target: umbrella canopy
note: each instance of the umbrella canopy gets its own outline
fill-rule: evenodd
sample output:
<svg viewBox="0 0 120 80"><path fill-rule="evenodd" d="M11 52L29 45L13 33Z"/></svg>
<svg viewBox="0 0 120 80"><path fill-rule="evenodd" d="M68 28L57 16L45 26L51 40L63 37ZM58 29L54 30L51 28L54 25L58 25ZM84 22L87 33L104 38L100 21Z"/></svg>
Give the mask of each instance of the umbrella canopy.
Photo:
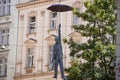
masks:
<svg viewBox="0 0 120 80"><path fill-rule="evenodd" d="M62 4L54 4L50 6L46 9L53 11L54 12L63 12L72 10L73 8L70 6Z"/></svg>

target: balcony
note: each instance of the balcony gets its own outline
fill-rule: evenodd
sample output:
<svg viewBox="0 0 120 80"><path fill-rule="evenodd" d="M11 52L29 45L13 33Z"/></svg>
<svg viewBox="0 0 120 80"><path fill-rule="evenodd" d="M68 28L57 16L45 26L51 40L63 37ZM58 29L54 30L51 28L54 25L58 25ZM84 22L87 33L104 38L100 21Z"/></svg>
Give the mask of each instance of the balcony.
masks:
<svg viewBox="0 0 120 80"><path fill-rule="evenodd" d="M6 80L6 76L0 76L0 80Z"/></svg>

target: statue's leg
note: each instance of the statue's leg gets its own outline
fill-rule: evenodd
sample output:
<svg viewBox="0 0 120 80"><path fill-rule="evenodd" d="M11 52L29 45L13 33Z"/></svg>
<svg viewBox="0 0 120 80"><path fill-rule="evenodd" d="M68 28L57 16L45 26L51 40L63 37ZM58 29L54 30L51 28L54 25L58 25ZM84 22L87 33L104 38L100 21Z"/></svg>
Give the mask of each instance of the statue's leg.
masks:
<svg viewBox="0 0 120 80"><path fill-rule="evenodd" d="M64 78L64 72L63 61L61 58L59 63L60 63L61 77L62 78Z"/></svg>
<svg viewBox="0 0 120 80"><path fill-rule="evenodd" d="M54 73L54 78L57 78L57 74L58 66L58 60L55 61Z"/></svg>

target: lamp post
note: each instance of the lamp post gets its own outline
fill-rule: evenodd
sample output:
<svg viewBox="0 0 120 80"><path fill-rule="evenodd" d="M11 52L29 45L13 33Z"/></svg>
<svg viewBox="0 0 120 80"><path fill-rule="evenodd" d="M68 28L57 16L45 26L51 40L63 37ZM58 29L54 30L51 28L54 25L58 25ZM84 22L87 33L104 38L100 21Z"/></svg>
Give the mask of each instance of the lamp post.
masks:
<svg viewBox="0 0 120 80"><path fill-rule="evenodd" d="M119 42L120 38L120 0L115 0L118 8L117 15L117 43L116 56L116 80L120 80L120 40Z"/></svg>

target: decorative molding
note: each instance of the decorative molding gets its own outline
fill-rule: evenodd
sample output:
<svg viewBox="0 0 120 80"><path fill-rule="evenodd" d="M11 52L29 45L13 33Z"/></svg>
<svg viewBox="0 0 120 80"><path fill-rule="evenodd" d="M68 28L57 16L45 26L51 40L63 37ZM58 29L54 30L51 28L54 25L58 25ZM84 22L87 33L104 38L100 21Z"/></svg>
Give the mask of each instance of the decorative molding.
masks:
<svg viewBox="0 0 120 80"><path fill-rule="evenodd" d="M66 55L63 55L63 58L66 58Z"/></svg>
<svg viewBox="0 0 120 80"><path fill-rule="evenodd" d="M81 34L75 31L73 31L73 32L68 35L68 36L72 37L76 37L81 36Z"/></svg>
<svg viewBox="0 0 120 80"><path fill-rule="evenodd" d="M81 38L81 34L75 31L74 31L68 35L70 37L74 40L72 41L79 42L80 42L82 37Z"/></svg>
<svg viewBox="0 0 120 80"><path fill-rule="evenodd" d="M80 6L84 3L81 1L76 0L72 5L72 6L76 8L80 8Z"/></svg>
<svg viewBox="0 0 120 80"><path fill-rule="evenodd" d="M50 35L44 39L47 41L54 41L54 38L56 38L52 35L54 34Z"/></svg>
<svg viewBox="0 0 120 80"><path fill-rule="evenodd" d="M32 73L34 68L36 67L31 67L29 68L24 68L26 69L26 73Z"/></svg>
<svg viewBox="0 0 120 80"><path fill-rule="evenodd" d="M16 61L16 65L21 65L22 63L22 61L18 61L17 63Z"/></svg>
<svg viewBox="0 0 120 80"><path fill-rule="evenodd" d="M16 6L18 9L19 11L19 9L28 8L32 6L36 6L49 4L51 3L58 2L58 0L34 0L36 1L22 3L16 5ZM63 1L67 1L65 0L60 0Z"/></svg>
<svg viewBox="0 0 120 80"><path fill-rule="evenodd" d="M36 43L38 41L36 39L30 38L24 42L25 44Z"/></svg>
<svg viewBox="0 0 120 80"><path fill-rule="evenodd" d="M30 33L26 34L26 37L33 36L35 37L36 36L36 32L34 33L28 34Z"/></svg>
<svg viewBox="0 0 120 80"><path fill-rule="evenodd" d="M46 42L47 40L48 45L53 45L55 42L55 37L53 35L53 34L45 38Z"/></svg>
<svg viewBox="0 0 120 80"><path fill-rule="evenodd" d="M28 13L28 16L36 16L36 11L30 11L32 12Z"/></svg>
<svg viewBox="0 0 120 80"><path fill-rule="evenodd" d="M41 11L41 16L44 16L45 15L45 11Z"/></svg>
<svg viewBox="0 0 120 80"><path fill-rule="evenodd" d="M7 21L9 22L4 22L0 23L0 28L9 28L11 23L11 21Z"/></svg>
<svg viewBox="0 0 120 80"><path fill-rule="evenodd" d="M36 73L30 74L29 75L25 74L19 76L15 76L14 79L15 80L21 80L29 78L39 78L37 77L45 79L46 77L50 78L50 75L52 77L54 73L55 72L48 72L44 73L46 72L37 74ZM58 75L60 75L60 71L58 71ZM69 74L65 72L65 75L67 75ZM48 80L48 79L47 78L47 80Z"/></svg>
<svg viewBox="0 0 120 80"><path fill-rule="evenodd" d="M31 48L36 46L37 40L32 38L27 39L25 42L24 42L27 48Z"/></svg>
<svg viewBox="0 0 120 80"><path fill-rule="evenodd" d="M49 35L52 31L53 32L57 33L58 31L58 29L49 29L48 32Z"/></svg>
<svg viewBox="0 0 120 80"><path fill-rule="evenodd" d="M39 57L37 61L39 62L43 61L43 60L42 56L40 59Z"/></svg>

